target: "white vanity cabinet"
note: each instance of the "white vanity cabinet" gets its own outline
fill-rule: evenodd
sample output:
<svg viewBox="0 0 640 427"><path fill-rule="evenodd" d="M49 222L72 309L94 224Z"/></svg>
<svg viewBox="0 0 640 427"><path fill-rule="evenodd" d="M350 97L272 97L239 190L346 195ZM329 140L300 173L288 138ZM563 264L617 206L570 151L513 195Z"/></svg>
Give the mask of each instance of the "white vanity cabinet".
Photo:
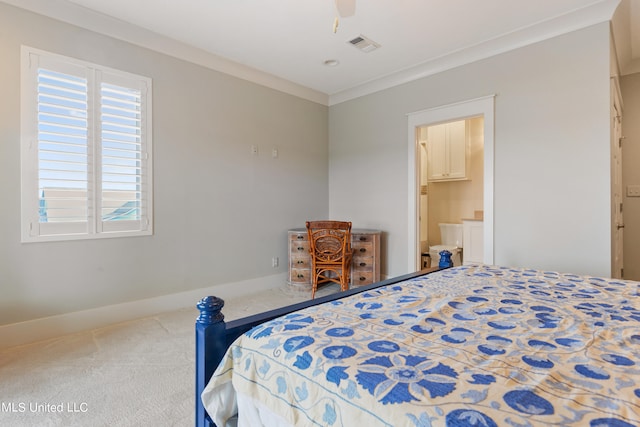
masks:
<svg viewBox="0 0 640 427"><path fill-rule="evenodd" d="M427 177L428 181L440 181L463 180L468 178L469 164L469 138L468 131L469 127L465 120L464 120L429 126L427 133Z"/></svg>
<svg viewBox="0 0 640 427"><path fill-rule="evenodd" d="M463 227L463 265L476 264L483 263L484 233L483 221L474 219L462 219Z"/></svg>

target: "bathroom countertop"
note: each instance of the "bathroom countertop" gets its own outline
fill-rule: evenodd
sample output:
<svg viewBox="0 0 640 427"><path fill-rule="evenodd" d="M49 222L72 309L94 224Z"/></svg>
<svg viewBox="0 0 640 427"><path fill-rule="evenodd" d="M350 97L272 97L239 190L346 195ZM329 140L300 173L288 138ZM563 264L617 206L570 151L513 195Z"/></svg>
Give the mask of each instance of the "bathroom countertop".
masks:
<svg viewBox="0 0 640 427"><path fill-rule="evenodd" d="M470 218L463 218L460 220L465 221L483 221L484 217L484 211L482 210L475 210L474 213L474 217Z"/></svg>

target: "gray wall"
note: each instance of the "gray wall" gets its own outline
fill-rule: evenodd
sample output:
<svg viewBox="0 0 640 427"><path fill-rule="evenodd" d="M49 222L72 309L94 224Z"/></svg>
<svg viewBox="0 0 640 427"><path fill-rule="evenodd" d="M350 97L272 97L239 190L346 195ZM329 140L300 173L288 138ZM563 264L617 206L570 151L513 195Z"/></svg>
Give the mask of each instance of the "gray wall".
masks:
<svg viewBox="0 0 640 427"><path fill-rule="evenodd" d="M408 243L407 113L495 94L494 251L496 264L609 276L611 267L610 209L609 24L603 23L370 95L332 106L329 113L330 163L329 179L331 216L349 218L357 224L385 230L383 271L392 276L406 272Z"/></svg>
<svg viewBox="0 0 640 427"><path fill-rule="evenodd" d="M286 229L304 226L305 219L328 215L328 107L286 94L0 3L0 325L58 314L281 273L287 270ZM21 244L20 237L20 49L21 44L151 77L153 81L153 129L155 234L147 237ZM280 257L280 268L271 268L272 256ZM251 156L251 144L259 145L259 156ZM274 146L280 151L277 159L270 157Z"/></svg>
<svg viewBox="0 0 640 427"><path fill-rule="evenodd" d="M349 218L356 226L383 229L383 274L392 276L406 272L408 216L407 113L495 94L495 263L600 275L610 274L609 55L609 25L604 23L328 108L180 60L43 17L0 3L0 293L0 325L41 317L286 272L286 229L301 226L308 218ZM154 173L155 235L149 237L20 244L19 141L20 136L19 61L21 44L152 77L154 86ZM250 144L258 144L260 155L251 157ZM280 256L280 268L271 268L271 257ZM269 155L274 146L280 151L277 160Z"/></svg>
<svg viewBox="0 0 640 427"><path fill-rule="evenodd" d="M626 197L626 189L628 185L640 185L640 119L640 73L637 73L621 77L621 89L624 106L622 127L625 138L622 146L623 156L623 190L625 195L623 200L624 206L624 277L635 280L640 280L640 198L634 197Z"/></svg>

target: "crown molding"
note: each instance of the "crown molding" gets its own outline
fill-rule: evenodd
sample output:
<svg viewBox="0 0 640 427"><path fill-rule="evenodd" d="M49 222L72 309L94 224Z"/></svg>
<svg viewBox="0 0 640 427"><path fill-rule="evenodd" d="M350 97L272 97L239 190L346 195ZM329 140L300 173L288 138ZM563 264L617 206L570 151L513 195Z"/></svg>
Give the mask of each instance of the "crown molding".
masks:
<svg viewBox="0 0 640 427"><path fill-rule="evenodd" d="M140 46L228 74L264 86L323 105L330 106L406 83L469 63L484 59L554 37L600 23L610 21L621 0L597 0L584 7L489 40L484 41L404 70L366 82L355 87L331 94L326 94L238 63L147 30L115 19L64 0L0 0L5 3Z"/></svg>
<svg viewBox="0 0 640 427"><path fill-rule="evenodd" d="M273 75L238 63L142 28L116 19L64 0L0 0L1 2L98 33L199 65L245 80L323 105L328 105L328 95Z"/></svg>
<svg viewBox="0 0 640 427"><path fill-rule="evenodd" d="M330 106L406 83L457 67L484 59L587 27L600 23L610 21L617 7L621 0L601 0L582 8L549 20L542 21L532 25L492 39L483 41L468 47L431 60L410 68L373 80L364 83L358 86L336 93L330 94L329 99Z"/></svg>

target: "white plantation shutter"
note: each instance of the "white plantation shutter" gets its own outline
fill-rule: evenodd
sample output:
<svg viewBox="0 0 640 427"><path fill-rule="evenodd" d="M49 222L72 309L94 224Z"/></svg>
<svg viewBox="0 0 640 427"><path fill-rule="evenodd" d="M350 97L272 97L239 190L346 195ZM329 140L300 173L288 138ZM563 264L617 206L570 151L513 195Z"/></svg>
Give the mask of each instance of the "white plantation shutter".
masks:
<svg viewBox="0 0 640 427"><path fill-rule="evenodd" d="M151 234L152 190L150 146L150 95L151 81L146 78L23 47L22 120L22 197L23 241L57 240Z"/></svg>
<svg viewBox="0 0 640 427"><path fill-rule="evenodd" d="M37 139L38 167L39 223L43 224L41 232L55 233L55 230L65 230L70 233L79 233L86 232L89 213L88 195L88 173L89 155L87 142L88 134L87 112L88 108L87 78L43 69L37 69ZM51 223L51 227L44 225ZM66 223L62 227L59 223Z"/></svg>
<svg viewBox="0 0 640 427"><path fill-rule="evenodd" d="M100 198L99 202L102 231L116 231L130 228L144 230L148 227L149 185L149 161L146 132L143 121L146 106L143 100L147 98L147 86L145 81L130 82L120 76L102 72L100 91L100 99L101 181Z"/></svg>

